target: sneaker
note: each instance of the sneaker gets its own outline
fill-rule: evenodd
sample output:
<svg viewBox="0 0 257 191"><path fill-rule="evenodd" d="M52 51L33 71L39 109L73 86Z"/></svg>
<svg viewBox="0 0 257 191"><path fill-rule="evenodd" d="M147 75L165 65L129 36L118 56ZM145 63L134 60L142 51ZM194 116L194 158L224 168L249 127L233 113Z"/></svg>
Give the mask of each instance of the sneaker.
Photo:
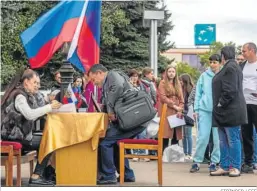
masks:
<svg viewBox="0 0 257 191"><path fill-rule="evenodd" d="M240 176L240 171L238 169L234 168L233 168L229 170L229 177L236 177Z"/></svg>
<svg viewBox="0 0 257 191"><path fill-rule="evenodd" d="M253 170L253 165L251 166L244 164L243 165L241 169L241 172L244 173L252 173L250 174L254 173Z"/></svg>
<svg viewBox="0 0 257 191"><path fill-rule="evenodd" d="M98 180L97 179L97 183L98 185L111 184L117 184L117 179L115 176L115 178L107 180L106 180L102 178Z"/></svg>
<svg viewBox="0 0 257 191"><path fill-rule="evenodd" d="M29 185L27 186L31 187L35 187L48 186L54 186L54 183L51 181L46 180L44 177L40 176L40 177L36 179L32 178L29 179Z"/></svg>
<svg viewBox="0 0 257 191"><path fill-rule="evenodd" d="M188 156L189 155L185 154L184 159L184 161L188 160Z"/></svg>
<svg viewBox="0 0 257 191"><path fill-rule="evenodd" d="M188 160L193 160L193 157L190 155L188 155Z"/></svg>
<svg viewBox="0 0 257 191"><path fill-rule="evenodd" d="M217 170L216 165L217 164L211 163L209 166L209 171L211 172L215 172Z"/></svg>
<svg viewBox="0 0 257 191"><path fill-rule="evenodd" d="M229 175L229 171L227 171L221 168L219 168L219 169L213 172L210 172L210 175L213 176L225 176Z"/></svg>
<svg viewBox="0 0 257 191"><path fill-rule="evenodd" d="M192 173L194 173L200 170L200 168L198 164L196 163L194 163L191 168L190 171Z"/></svg>
<svg viewBox="0 0 257 191"><path fill-rule="evenodd" d="M125 176L124 181L125 182L135 182L135 177L130 178L126 178ZM120 182L120 177L119 178L118 176L117 181Z"/></svg>
<svg viewBox="0 0 257 191"><path fill-rule="evenodd" d="M139 160L139 158L133 158L132 161L134 162L138 162Z"/></svg>
<svg viewBox="0 0 257 191"><path fill-rule="evenodd" d="M150 162L150 159L148 158L144 158L143 161L146 162Z"/></svg>

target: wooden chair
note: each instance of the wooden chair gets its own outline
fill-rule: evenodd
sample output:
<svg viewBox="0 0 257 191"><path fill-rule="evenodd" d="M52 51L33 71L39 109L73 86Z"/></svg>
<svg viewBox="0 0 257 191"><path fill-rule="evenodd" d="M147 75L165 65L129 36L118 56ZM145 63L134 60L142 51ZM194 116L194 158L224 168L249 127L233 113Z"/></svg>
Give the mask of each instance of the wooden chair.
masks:
<svg viewBox="0 0 257 191"><path fill-rule="evenodd" d="M166 118L167 104L164 104L162 108L162 112L159 125L158 138L158 142L157 140L149 139L125 139L118 141L120 154L120 184L124 184L124 170L125 166L124 162L125 158L142 158L157 159L158 161L158 183L161 187L163 181L162 178L162 163L163 137L164 125ZM141 155L125 154L125 149L140 149L157 150L157 156L147 155Z"/></svg>
<svg viewBox="0 0 257 191"><path fill-rule="evenodd" d="M1 161L1 166L5 166L5 172L6 182L6 186L13 186L13 180L12 182L13 176L13 167L12 169L13 163L13 146L11 145L7 146L1 146L1 154L7 154L8 156L7 155L7 159L4 163L2 162Z"/></svg>
<svg viewBox="0 0 257 191"><path fill-rule="evenodd" d="M34 160L36 157L38 152L34 151L29 152L22 156L21 153L22 146L20 143L16 142L5 141L1 141L1 162L1 166L5 166L6 186L13 186L13 166L16 165L17 165L17 179L16 186L21 186L21 164L25 163L29 163L30 165L30 176L32 175L34 167ZM2 156L3 153L7 154L7 156ZM14 160L14 157L16 157L16 160Z"/></svg>

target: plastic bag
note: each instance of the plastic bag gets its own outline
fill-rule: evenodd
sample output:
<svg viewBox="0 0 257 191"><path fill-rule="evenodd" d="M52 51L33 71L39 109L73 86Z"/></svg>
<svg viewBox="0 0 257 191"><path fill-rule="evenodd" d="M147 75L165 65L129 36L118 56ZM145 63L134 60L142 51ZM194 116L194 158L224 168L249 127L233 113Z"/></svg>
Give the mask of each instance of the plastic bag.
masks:
<svg viewBox="0 0 257 191"><path fill-rule="evenodd" d="M165 162L184 162L184 158L185 156L183 150L183 148L176 144L177 145L172 145L168 147L164 150L163 155L162 161Z"/></svg>
<svg viewBox="0 0 257 191"><path fill-rule="evenodd" d="M157 137L159 128L160 118L156 115L148 124L146 130L146 137L149 138L153 138Z"/></svg>

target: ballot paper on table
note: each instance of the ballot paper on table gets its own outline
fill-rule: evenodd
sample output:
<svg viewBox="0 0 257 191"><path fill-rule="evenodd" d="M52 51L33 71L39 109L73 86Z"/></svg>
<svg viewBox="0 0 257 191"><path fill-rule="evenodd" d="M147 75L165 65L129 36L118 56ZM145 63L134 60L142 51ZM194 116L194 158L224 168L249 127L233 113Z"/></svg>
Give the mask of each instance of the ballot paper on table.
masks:
<svg viewBox="0 0 257 191"><path fill-rule="evenodd" d="M175 128L181 126L186 125L184 118L181 119L176 116L178 115L172 115L167 117L170 127L171 128Z"/></svg>
<svg viewBox="0 0 257 191"><path fill-rule="evenodd" d="M62 105L59 109L53 109L52 112L56 113L60 112L71 113L76 113L76 107L74 103L68 103L70 104L66 104Z"/></svg>

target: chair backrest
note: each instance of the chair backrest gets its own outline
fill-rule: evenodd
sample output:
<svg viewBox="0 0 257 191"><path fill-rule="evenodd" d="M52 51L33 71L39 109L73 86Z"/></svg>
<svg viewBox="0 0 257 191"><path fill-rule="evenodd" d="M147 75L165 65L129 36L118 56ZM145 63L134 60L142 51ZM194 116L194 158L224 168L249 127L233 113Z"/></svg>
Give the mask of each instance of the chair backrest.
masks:
<svg viewBox="0 0 257 191"><path fill-rule="evenodd" d="M166 118L167 106L167 104L163 104L162 109L160 120L159 126L158 137L158 145L161 153L162 153L163 145L163 136L164 126Z"/></svg>

